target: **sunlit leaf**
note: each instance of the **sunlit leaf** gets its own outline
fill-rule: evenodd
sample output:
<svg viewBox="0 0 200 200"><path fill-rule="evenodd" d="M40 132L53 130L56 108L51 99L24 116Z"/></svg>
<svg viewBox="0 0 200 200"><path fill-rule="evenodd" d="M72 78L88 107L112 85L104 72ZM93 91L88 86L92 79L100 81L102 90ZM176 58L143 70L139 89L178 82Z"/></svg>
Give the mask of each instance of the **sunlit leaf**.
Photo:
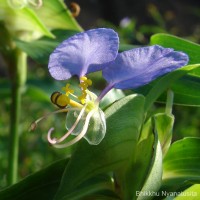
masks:
<svg viewBox="0 0 200 200"><path fill-rule="evenodd" d="M164 155L168 150L170 146L172 137L172 131L174 123L174 117L173 115L169 115L165 113L160 113L153 116L153 118L155 127L155 131L157 132L159 140L160 141L163 154Z"/></svg>
<svg viewBox="0 0 200 200"><path fill-rule="evenodd" d="M40 34L45 35L49 37L54 37L41 20L31 8L25 7L21 9L17 9L11 8L5 0L0 0L0 17L4 22L9 31L13 36L17 37L23 37L22 32L24 31L30 32L30 35L25 35L26 39L29 39L29 37L34 37L32 32L36 32ZM37 33L36 36L37 38Z"/></svg>
<svg viewBox="0 0 200 200"><path fill-rule="evenodd" d="M185 185L193 183L193 182L200 183L200 153L199 155L200 147L200 138L185 138L183 139L178 141L172 144L172 145L169 150L164 159L163 176L163 187L168 188L172 187L177 189L182 186Z"/></svg>
<svg viewBox="0 0 200 200"><path fill-rule="evenodd" d="M149 166L147 162L146 164L148 166L148 170L146 174L145 181L143 184L142 188L139 191L146 193L144 192L148 191L153 192L157 192L159 189L161 185L162 177L162 152L160 142L156 133L155 132L154 138L153 145L149 151L153 153L151 154L148 153L148 152L141 149L141 150L143 153L144 154L140 156L142 157L143 155L144 164L145 162L145 155L151 155L151 159L149 164ZM135 196L135 199L139 200L143 200L152 199L152 196L145 195L137 196L139 197ZM146 141L144 144L148 142L149 137L142 141ZM149 136L151 137L151 133ZM145 150L145 145L144 148Z"/></svg>
<svg viewBox="0 0 200 200"><path fill-rule="evenodd" d="M166 75L155 82L151 88L147 93L146 97L145 110L148 110L151 106L158 98L161 94L169 88L171 88L175 81L191 71L191 70L198 69L196 68L200 67L200 64L196 64L192 65L188 65L172 72ZM175 95L174 93L175 97L176 97L176 92ZM140 92L139 89L138 92ZM187 102L184 103L187 104ZM183 100L184 102L184 99Z"/></svg>
<svg viewBox="0 0 200 200"><path fill-rule="evenodd" d="M76 150L72 156L71 160L68 167L67 167L63 176L61 184L57 194L56 199L62 199L62 197L74 191L81 183L89 178L101 173L112 171L125 166L132 155L133 151L138 139L139 133L143 119L143 113L144 97L139 95L131 95L121 99L110 106L105 112L106 117L107 129L106 136L100 144L96 146L90 145L84 141L79 142Z"/></svg>
<svg viewBox="0 0 200 200"><path fill-rule="evenodd" d="M189 200L187 199L192 200L199 200L200 194L200 184L196 184L192 186L185 190L173 200Z"/></svg>
<svg viewBox="0 0 200 200"><path fill-rule="evenodd" d="M67 29L79 31L82 31L82 29L74 18L69 10L65 4L64 1L58 0L50 0L52 1L47 0L43 0L43 5L39 8L41 9L35 9L35 11L38 16L48 28L53 29Z"/></svg>
<svg viewBox="0 0 200 200"><path fill-rule="evenodd" d="M173 48L178 51L182 51L188 54L190 61L189 59L189 64L195 64L200 63L200 59L199 55L200 49L200 45L197 44L187 40L171 35L162 33L152 35L150 43L153 45L158 44L164 47Z"/></svg>

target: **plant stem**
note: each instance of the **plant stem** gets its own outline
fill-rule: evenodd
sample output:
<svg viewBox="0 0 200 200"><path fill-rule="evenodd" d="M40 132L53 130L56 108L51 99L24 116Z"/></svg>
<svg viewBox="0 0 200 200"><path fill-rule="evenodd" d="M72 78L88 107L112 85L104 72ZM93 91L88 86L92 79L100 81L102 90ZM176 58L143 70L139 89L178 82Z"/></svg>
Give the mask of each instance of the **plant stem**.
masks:
<svg viewBox="0 0 200 200"><path fill-rule="evenodd" d="M173 91L169 89L167 92L167 98L165 112L166 114L171 115L172 113L172 109L173 105L174 95Z"/></svg>
<svg viewBox="0 0 200 200"><path fill-rule="evenodd" d="M9 148L8 167L8 185L10 185L17 182L18 162L19 142L19 126L20 118L21 104L21 100L22 90L23 90L26 79L26 73L27 57L25 53L18 49L15 49L13 55L13 61L15 62L10 62L10 71L12 71L11 76L11 80L12 86L11 91L12 89L12 97L11 95L12 100L10 118L10 144Z"/></svg>

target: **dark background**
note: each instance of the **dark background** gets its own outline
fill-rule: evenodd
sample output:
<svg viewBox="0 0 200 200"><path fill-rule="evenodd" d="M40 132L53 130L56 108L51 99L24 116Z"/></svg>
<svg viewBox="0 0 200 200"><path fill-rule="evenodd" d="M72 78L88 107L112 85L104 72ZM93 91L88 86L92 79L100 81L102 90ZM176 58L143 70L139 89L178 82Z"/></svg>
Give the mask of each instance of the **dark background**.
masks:
<svg viewBox="0 0 200 200"><path fill-rule="evenodd" d="M145 0L85 0L75 0L79 4L81 8L81 13L77 19L84 29L88 29L90 28L105 25L101 23L102 19L113 24L113 25L118 26L121 20L126 17L133 18L136 20L136 29L143 25L158 25L158 21L160 20L164 29L168 32L182 37L188 37L193 35L195 43L200 41L200 0L170 0L166 1L158 0L151 1ZM156 15L156 11L162 19L157 19L160 18L152 15ZM71 1L66 1L67 5L69 5Z"/></svg>

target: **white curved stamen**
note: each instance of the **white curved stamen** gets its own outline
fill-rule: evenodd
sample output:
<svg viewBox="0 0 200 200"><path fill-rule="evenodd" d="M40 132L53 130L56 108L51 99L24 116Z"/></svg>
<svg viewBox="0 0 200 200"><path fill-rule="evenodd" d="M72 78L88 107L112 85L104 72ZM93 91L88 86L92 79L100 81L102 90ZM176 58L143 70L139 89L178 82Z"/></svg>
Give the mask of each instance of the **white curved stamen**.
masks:
<svg viewBox="0 0 200 200"><path fill-rule="evenodd" d="M83 138L86 133L87 132L90 120L90 119L95 111L96 110L93 110L89 112L86 118L85 123L81 132L80 133L80 134L70 141L64 144L54 144L53 146L57 148L64 148L72 145L79 141L79 140Z"/></svg>
<svg viewBox="0 0 200 200"><path fill-rule="evenodd" d="M33 122L30 127L29 130L30 131L34 131L37 126L37 125L41 120L45 119L50 116L55 114L60 113L71 111L76 111L81 109L77 108L65 108L63 109L62 109L49 113Z"/></svg>
<svg viewBox="0 0 200 200"><path fill-rule="evenodd" d="M51 138L51 135L54 129L55 128L51 128L48 132L47 137L49 143L53 144L60 143L66 139L73 131L76 127L85 111L86 107L87 106L84 106L78 116L74 124L73 125L66 134L59 139L53 138Z"/></svg>

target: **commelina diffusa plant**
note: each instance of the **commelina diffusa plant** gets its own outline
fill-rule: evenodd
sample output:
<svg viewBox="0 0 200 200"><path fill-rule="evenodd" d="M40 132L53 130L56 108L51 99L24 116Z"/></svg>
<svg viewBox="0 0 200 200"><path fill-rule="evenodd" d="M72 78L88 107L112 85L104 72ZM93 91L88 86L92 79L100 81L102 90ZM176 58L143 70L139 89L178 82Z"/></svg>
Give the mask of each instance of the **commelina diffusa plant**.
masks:
<svg viewBox="0 0 200 200"><path fill-rule="evenodd" d="M67 132L60 138L56 138L52 136L53 128L50 129L47 136L49 143L58 148L62 148L67 147L77 142L84 137L91 145L96 145L100 143L105 136L106 130L106 123L104 114L99 105L99 103L104 96L113 88L120 89L135 89L148 83L165 74L184 66L188 63L188 57L185 53L175 51L170 48L164 48L157 45L147 47L135 48L118 54L119 40L117 33L111 29L99 28L76 34L63 42L56 48L50 56L48 68L52 77L57 80L68 80L74 75L79 77L80 94L76 95L68 83L63 87L64 93L54 92L51 97L51 101L62 109L49 114L67 112ZM92 85L92 80L88 79L85 75L102 70L102 75L108 83L107 87L102 91L98 97L92 92L87 88ZM38 122L47 117L46 115L37 120L31 125L31 129L34 130ZM65 142L69 135L75 135L75 138L69 141ZM92 129L92 131L88 131L88 129Z"/></svg>

